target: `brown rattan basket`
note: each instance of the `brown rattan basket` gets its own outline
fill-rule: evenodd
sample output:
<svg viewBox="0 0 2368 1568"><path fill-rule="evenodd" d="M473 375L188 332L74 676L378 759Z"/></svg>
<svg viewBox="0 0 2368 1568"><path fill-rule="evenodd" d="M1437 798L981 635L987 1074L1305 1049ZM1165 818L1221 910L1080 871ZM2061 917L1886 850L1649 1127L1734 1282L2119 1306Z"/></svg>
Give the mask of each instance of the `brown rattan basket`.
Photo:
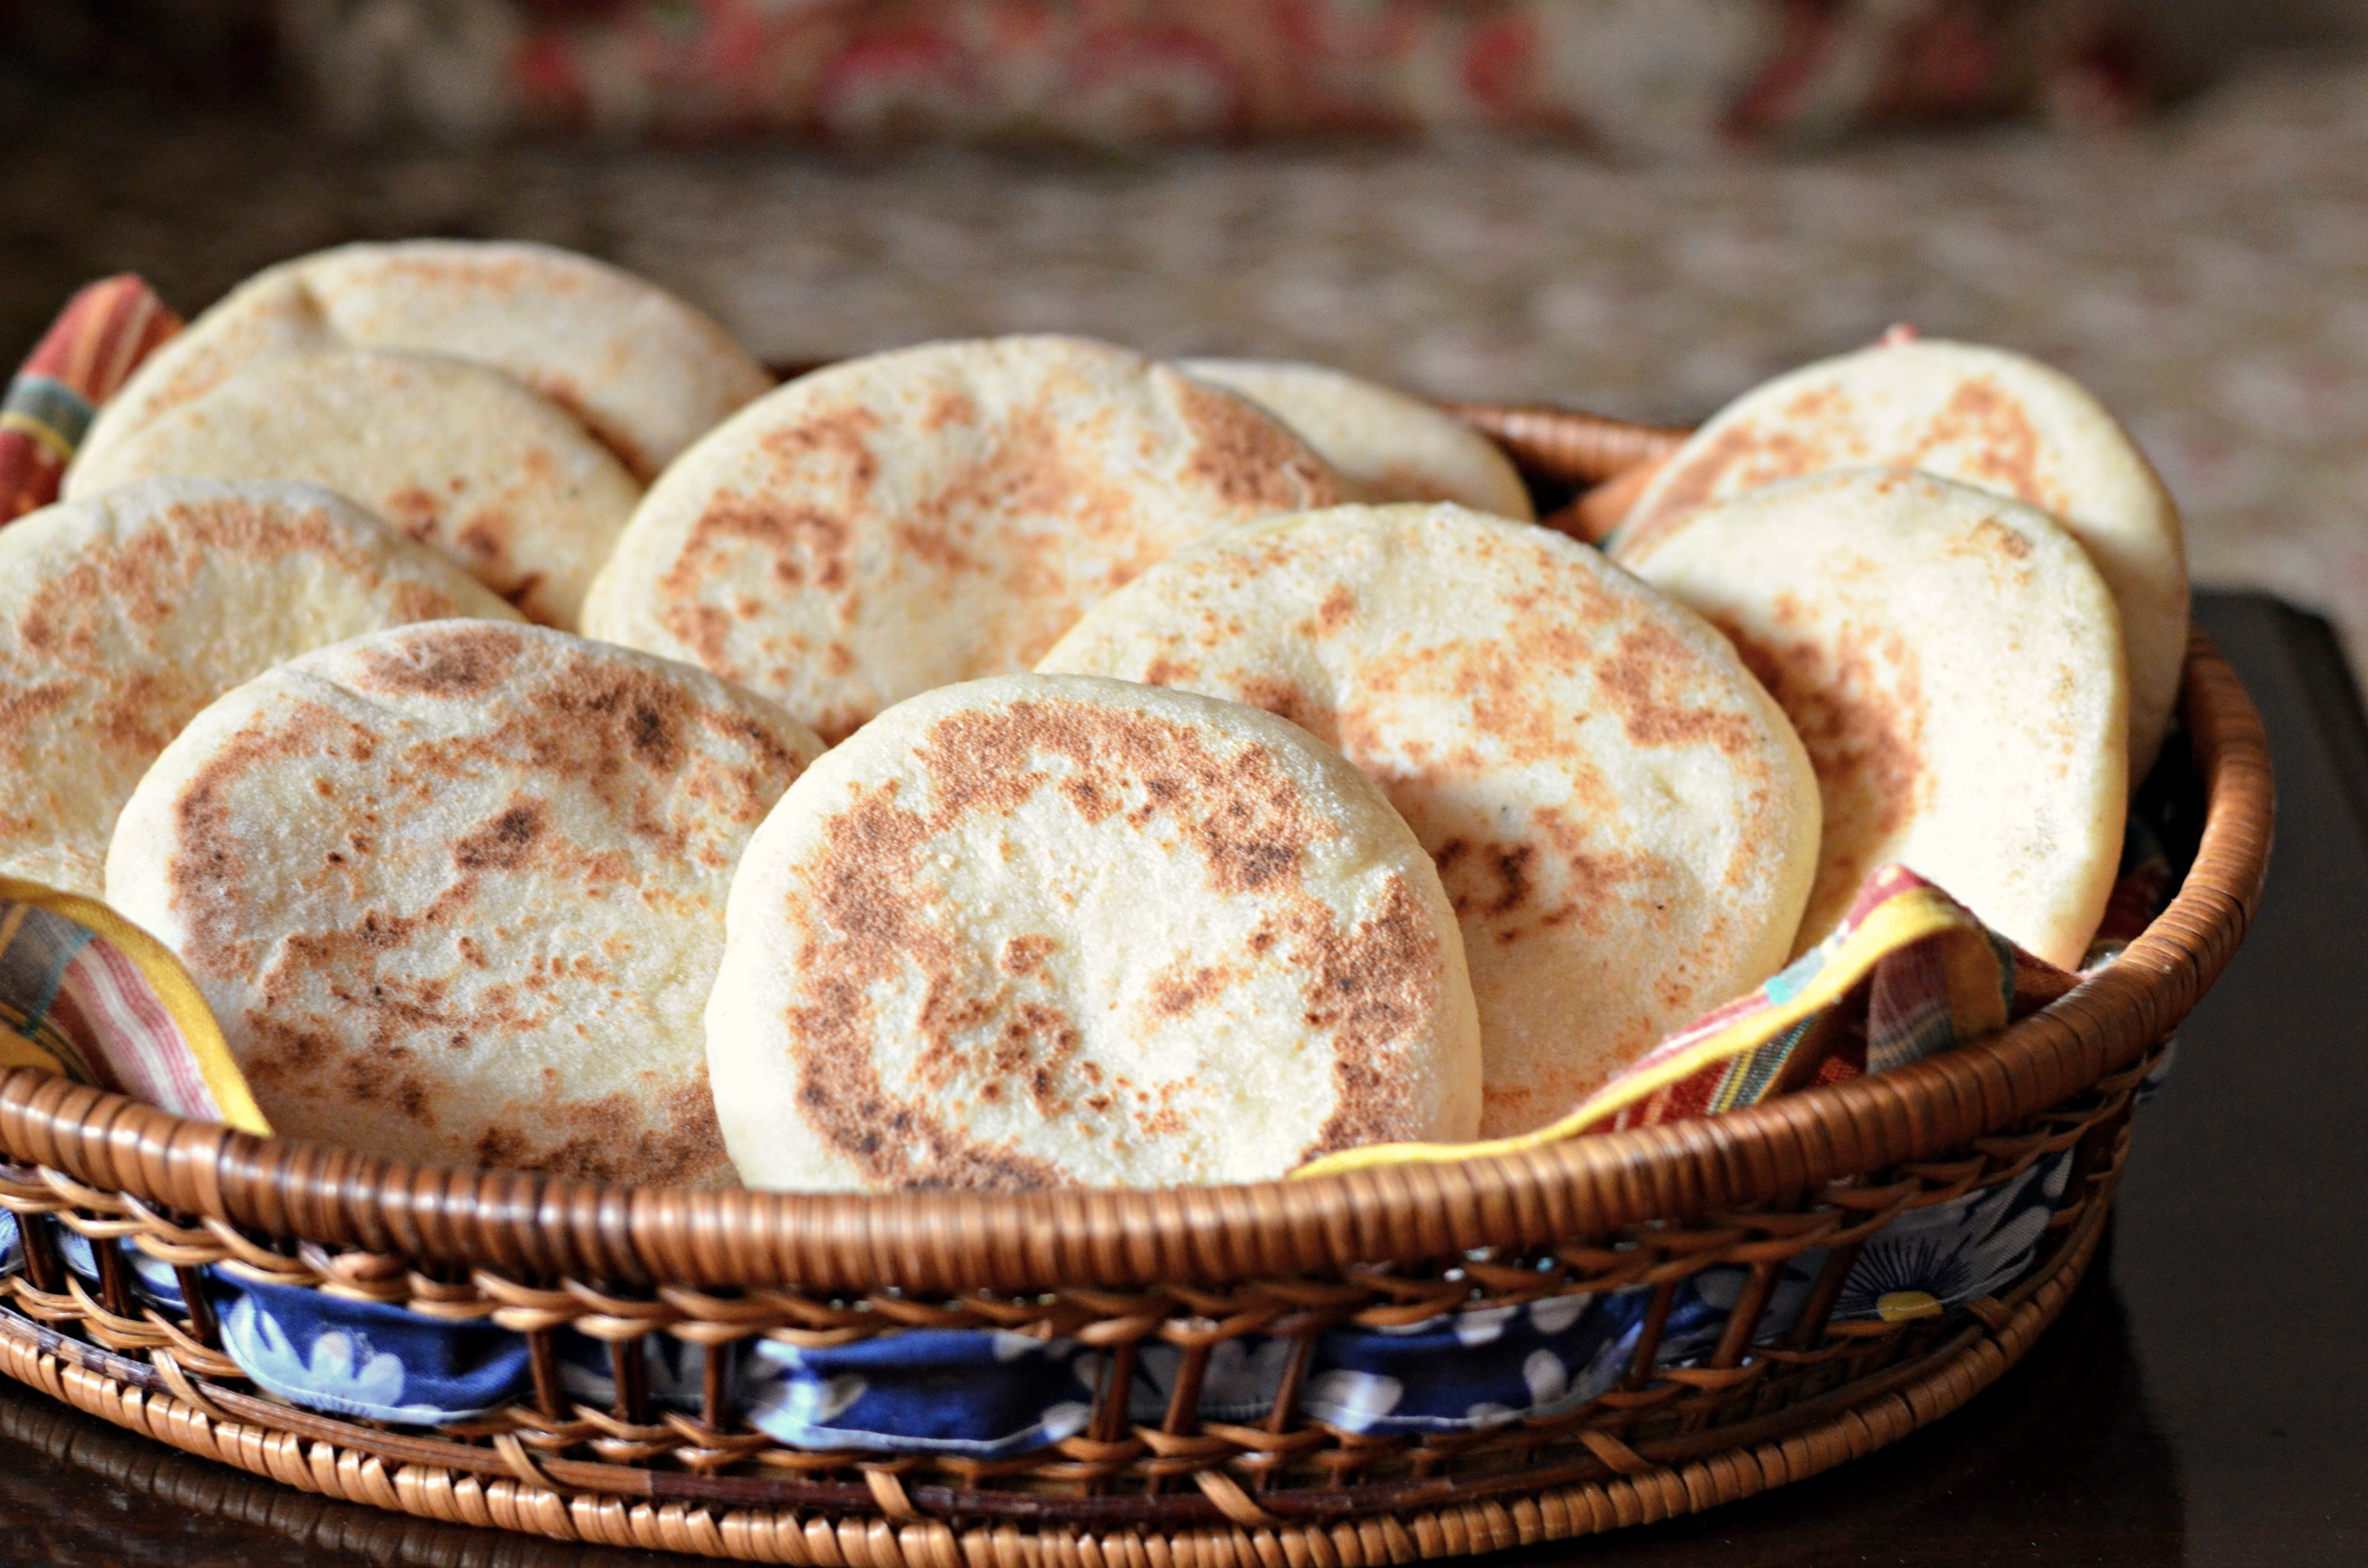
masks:
<svg viewBox="0 0 2368 1568"><path fill-rule="evenodd" d="M176 1119L122 1097L20 1069L0 1078L0 1200L23 1224L23 1267L0 1284L0 1370L125 1428L302 1489L431 1517L595 1542L837 1568L1332 1568L1468 1553L1649 1521L1754 1494L1868 1452L1957 1407L2021 1356L2061 1308L2096 1250L2127 1147L2135 1089L2239 943L2260 892L2271 839L2272 787L2260 719L2230 670L2199 636L2187 666L2182 715L2204 806L2200 850L2171 904L2123 955L2061 1000L1987 1042L1720 1117L1580 1139L1520 1154L1226 1189L815 1197L602 1187L521 1174L418 1168ZM742 1419L718 1348L697 1411L655 1409L635 1371L645 1335L722 1348L757 1337L832 1346L913 1327L988 1327L1073 1340L1102 1352L1103 1384L1082 1432L1046 1448L1000 1460L786 1448ZM1441 1312L1618 1288L1652 1293L1627 1374L1578 1409L1479 1431L1375 1437L1327 1426L1299 1409L1310 1345L1334 1324L1405 1325ZM197 1271L212 1264L240 1278L497 1325L527 1338L534 1394L485 1418L436 1428L400 1427L302 1411L254 1387L224 1352ZM1862 1243L1907 1210L1996 1187L2068 1150L2071 1174L2021 1278L1941 1315L1840 1320L1834 1301ZM1584 493L1666 453L1676 433L1550 410L1463 407L1541 483ZM1230 1424L1199 1419L1201 1380L1221 1345L1253 1335L1295 1346L1264 1415ZM1672 1363L1655 1354L1679 1284L1713 1265L1745 1277L1715 1346ZM617 1399L602 1408L569 1399L553 1339L564 1326L610 1346ZM1779 1269L1816 1247L1824 1258L1796 1323L1773 1341L1758 1332ZM1166 1415L1144 1421L1126 1399L1137 1355L1164 1345L1178 1358ZM180 1270L187 1315L142 1304L117 1237ZM96 1284L64 1266L59 1227L95 1240ZM1585 495L1555 522L1591 533Z"/></svg>

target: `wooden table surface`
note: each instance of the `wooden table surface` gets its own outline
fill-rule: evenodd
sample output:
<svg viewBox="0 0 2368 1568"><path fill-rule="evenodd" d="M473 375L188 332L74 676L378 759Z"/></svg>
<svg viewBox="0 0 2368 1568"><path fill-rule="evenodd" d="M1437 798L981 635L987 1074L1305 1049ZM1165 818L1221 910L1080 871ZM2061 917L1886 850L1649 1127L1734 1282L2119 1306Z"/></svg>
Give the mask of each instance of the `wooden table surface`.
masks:
<svg viewBox="0 0 2368 1568"><path fill-rule="evenodd" d="M2245 949L2183 1031L2180 1061L2166 1093L2145 1110L2109 1250L2063 1317L2022 1364L1957 1415L1884 1452L1793 1487L1663 1526L1504 1555L1502 1568L1583 1562L1606 1568L1835 1568L1856 1564L1931 1568L2014 1563L2311 1567L2368 1563L2368 1026L2352 1008L2368 996L2368 727L2324 625L2261 598L2205 596L2197 615L2246 679L2268 718L2281 787L2279 842L2261 916ZM313 1497L149 1443L0 1379L0 1564L434 1565L438 1568L643 1568L689 1560L592 1549L439 1525Z"/></svg>

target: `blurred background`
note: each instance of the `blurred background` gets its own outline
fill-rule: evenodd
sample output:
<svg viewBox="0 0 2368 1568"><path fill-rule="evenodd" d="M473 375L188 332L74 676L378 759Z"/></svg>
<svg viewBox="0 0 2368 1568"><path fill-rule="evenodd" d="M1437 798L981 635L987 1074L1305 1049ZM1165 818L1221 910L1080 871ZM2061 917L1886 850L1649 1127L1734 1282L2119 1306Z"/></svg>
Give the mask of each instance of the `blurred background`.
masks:
<svg viewBox="0 0 2368 1568"><path fill-rule="evenodd" d="M1316 358L1439 396L1554 402L1654 420L1695 420L1770 373L1869 340L1895 321L2034 352L2088 381L2125 417L2183 504L2199 580L2264 586L2332 616L2368 665L2368 5L2350 0L0 0L0 351L21 356L74 286L134 269L189 314L264 263L349 239L428 234L540 239L603 255L680 290L777 363L822 359L934 336L1057 328L1151 350Z"/></svg>

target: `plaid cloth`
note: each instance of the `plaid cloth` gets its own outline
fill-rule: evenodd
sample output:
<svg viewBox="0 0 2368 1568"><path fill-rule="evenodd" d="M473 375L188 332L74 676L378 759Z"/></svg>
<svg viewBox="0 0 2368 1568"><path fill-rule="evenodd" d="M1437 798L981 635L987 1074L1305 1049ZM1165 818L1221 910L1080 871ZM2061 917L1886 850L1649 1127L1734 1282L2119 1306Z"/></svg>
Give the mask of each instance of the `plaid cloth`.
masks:
<svg viewBox="0 0 2368 1568"><path fill-rule="evenodd" d="M0 408L0 525L54 501L66 467L84 437L98 405L119 390L138 364L181 328L182 321L136 276L125 274L88 285L74 296L12 381Z"/></svg>

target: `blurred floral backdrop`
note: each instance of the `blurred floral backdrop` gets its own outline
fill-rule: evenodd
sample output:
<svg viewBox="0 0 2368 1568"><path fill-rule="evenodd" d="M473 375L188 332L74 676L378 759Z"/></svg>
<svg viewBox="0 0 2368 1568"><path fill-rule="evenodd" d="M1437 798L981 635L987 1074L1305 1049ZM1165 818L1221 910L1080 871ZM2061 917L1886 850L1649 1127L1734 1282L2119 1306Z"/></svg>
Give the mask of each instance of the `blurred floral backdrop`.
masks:
<svg viewBox="0 0 2368 1568"><path fill-rule="evenodd" d="M1109 144L1167 137L1486 128L1583 135L1613 146L1657 151L1738 139L1828 135L1869 123L2042 104L2083 118L2125 113L2139 91L2140 20L2124 0L290 0L280 7L288 49L324 111L350 130L409 121L461 136L527 125L700 136L778 128L837 140L1060 138Z"/></svg>
<svg viewBox="0 0 2368 1568"><path fill-rule="evenodd" d="M770 130L844 142L1058 139L1106 144L1187 137L1495 129L1585 138L1605 147L1659 153L1747 141L1823 139L1864 127L2020 108L2084 120L2128 114L2156 78L2163 0L0 0L0 35L39 60L177 82L243 77L271 53L322 120L351 135L415 129L461 140L524 129L704 138Z"/></svg>
<svg viewBox="0 0 2368 1568"><path fill-rule="evenodd" d="M463 144L326 142L260 97L160 112L170 73L116 88L0 97L13 161L0 192L0 349L13 361L71 288L97 274L134 267L191 311L266 262L349 238L432 233L536 237L615 257L704 303L769 358L820 359L937 335L1053 328L1099 334L1159 352L1255 352L1319 358L1440 395L1552 400L1653 419L1695 419L1764 375L1871 338L1894 321L2032 351L2089 381L2127 418L2186 509L2199 578L2265 585L2336 615L2368 666L2368 60L2325 51L2261 62L2142 122L2066 135L2022 121L1863 139L1812 155L1608 160L1567 138L1492 136L1106 150L825 150L773 140L691 146L543 138ZM650 16L653 6L553 4L551 25ZM145 0L186 19L208 14L208 0ZM221 61L242 60L236 29L211 36Z"/></svg>

